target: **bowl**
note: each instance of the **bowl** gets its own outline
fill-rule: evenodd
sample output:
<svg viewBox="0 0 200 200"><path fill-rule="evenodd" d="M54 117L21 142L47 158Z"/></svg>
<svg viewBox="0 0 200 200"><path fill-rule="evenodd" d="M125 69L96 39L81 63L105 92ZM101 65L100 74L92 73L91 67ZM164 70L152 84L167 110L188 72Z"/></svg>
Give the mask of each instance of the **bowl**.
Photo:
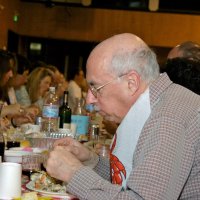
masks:
<svg viewBox="0 0 200 200"><path fill-rule="evenodd" d="M32 152L24 151L8 150L6 150L4 154L4 161L7 162L22 163L22 156L24 155L28 155L32 154Z"/></svg>

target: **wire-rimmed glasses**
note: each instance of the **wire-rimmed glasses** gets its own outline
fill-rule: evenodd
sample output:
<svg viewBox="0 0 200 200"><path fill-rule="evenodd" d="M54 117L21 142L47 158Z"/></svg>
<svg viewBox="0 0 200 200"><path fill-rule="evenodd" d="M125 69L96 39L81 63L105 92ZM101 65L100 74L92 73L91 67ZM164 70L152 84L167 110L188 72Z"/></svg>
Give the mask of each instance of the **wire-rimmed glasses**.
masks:
<svg viewBox="0 0 200 200"><path fill-rule="evenodd" d="M115 78L110 81L109 81L106 83L96 88L94 85L90 84L89 87L90 90L95 98L97 98L99 91L105 87L106 86L119 79L126 75L127 74L124 74Z"/></svg>

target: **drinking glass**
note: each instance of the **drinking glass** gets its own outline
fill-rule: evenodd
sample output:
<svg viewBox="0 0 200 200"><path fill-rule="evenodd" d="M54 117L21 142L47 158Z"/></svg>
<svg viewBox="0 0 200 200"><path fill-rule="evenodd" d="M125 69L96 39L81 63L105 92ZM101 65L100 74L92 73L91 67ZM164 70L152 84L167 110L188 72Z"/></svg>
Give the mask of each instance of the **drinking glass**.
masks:
<svg viewBox="0 0 200 200"><path fill-rule="evenodd" d="M99 150L98 152L98 156L99 155L103 157L109 158L110 156L110 150L108 145L102 145Z"/></svg>
<svg viewBox="0 0 200 200"><path fill-rule="evenodd" d="M40 171L41 169L42 161L43 163L42 156L39 154L32 154L28 155L23 155L22 158L22 174L28 176L30 179L31 174L35 172Z"/></svg>

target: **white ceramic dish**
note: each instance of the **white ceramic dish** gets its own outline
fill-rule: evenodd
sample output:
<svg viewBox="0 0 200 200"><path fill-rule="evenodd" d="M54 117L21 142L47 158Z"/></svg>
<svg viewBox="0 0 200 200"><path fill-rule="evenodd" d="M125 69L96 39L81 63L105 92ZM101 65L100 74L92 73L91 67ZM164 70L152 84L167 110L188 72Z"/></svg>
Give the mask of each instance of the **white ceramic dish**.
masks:
<svg viewBox="0 0 200 200"><path fill-rule="evenodd" d="M19 151L13 150L15 151L11 150L6 150L4 154L4 158L5 162L11 162L18 163L22 163L22 156L24 155L28 155L33 153L34 152L23 151Z"/></svg>

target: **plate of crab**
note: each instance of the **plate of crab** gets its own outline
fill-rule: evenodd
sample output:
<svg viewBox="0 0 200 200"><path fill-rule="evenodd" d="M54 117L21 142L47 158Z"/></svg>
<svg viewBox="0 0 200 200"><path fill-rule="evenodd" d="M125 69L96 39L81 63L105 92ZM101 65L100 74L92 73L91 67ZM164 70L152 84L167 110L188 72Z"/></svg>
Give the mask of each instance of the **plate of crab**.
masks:
<svg viewBox="0 0 200 200"><path fill-rule="evenodd" d="M73 197L73 196L67 193L66 190L66 185L61 181L54 178L50 176L44 171L39 171L34 173L32 173L30 178L30 182L27 183L26 186L28 189L36 192L43 196L46 196L58 198L72 199Z"/></svg>

